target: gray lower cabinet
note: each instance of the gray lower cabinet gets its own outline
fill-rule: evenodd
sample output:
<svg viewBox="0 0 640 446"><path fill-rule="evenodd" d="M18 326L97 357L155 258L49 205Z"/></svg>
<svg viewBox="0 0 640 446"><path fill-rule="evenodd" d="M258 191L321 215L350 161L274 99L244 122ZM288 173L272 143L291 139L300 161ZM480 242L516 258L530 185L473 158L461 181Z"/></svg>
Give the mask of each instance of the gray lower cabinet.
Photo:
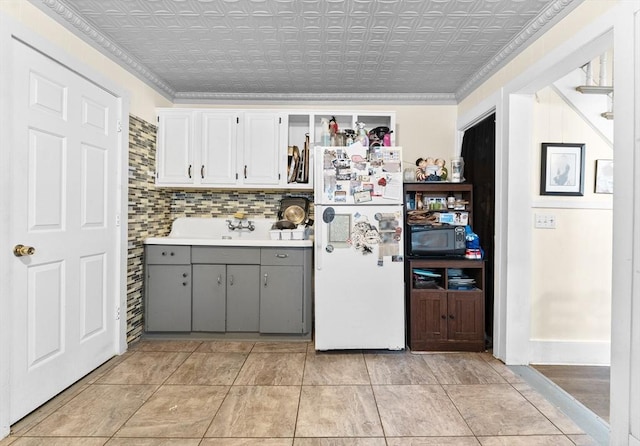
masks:
<svg viewBox="0 0 640 446"><path fill-rule="evenodd" d="M192 267L193 275L192 308L192 332L257 332L259 327L259 287L258 283L259 265L246 265L194 264Z"/></svg>
<svg viewBox="0 0 640 446"><path fill-rule="evenodd" d="M145 327L147 331L156 332L191 332L191 301L192 285L190 257L190 247L158 246L147 247L146 261Z"/></svg>
<svg viewBox="0 0 640 446"><path fill-rule="evenodd" d="M312 248L283 248L147 245L146 250L146 262L145 329L149 332L237 332L271 334L308 334L311 330L311 270Z"/></svg>
<svg viewBox="0 0 640 446"><path fill-rule="evenodd" d="M260 332L277 334L296 333L305 333L307 328L305 310L310 303L305 303L306 292L304 283L309 281L311 274L305 274L305 265L310 266L311 249L295 248L261 248L261 267L260 274L261 280L260 303Z"/></svg>
<svg viewBox="0 0 640 446"><path fill-rule="evenodd" d="M226 265L194 264L192 268L193 279L192 294L192 331L219 332L226 332L226 308L227 280Z"/></svg>
<svg viewBox="0 0 640 446"><path fill-rule="evenodd" d="M228 280L227 287L226 332L257 332L259 328L259 303L260 299L259 278L259 273L260 269L259 265L227 265L227 274Z"/></svg>
<svg viewBox="0 0 640 446"><path fill-rule="evenodd" d="M192 330L204 332L259 332L259 313L260 291L259 283L260 263L260 248L192 246L193 290Z"/></svg>

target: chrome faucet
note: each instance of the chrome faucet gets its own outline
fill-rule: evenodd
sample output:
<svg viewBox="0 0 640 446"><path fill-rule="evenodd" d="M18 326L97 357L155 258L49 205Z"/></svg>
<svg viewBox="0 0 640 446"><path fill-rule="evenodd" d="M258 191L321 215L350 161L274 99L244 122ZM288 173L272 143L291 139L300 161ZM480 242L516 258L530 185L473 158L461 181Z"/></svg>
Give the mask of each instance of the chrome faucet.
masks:
<svg viewBox="0 0 640 446"><path fill-rule="evenodd" d="M228 229L232 231L239 229L237 230L247 229L250 231L254 231L255 229L254 223L251 221L247 221L247 225L243 225L243 221L239 221L237 222L239 223L235 224L230 220L226 220Z"/></svg>

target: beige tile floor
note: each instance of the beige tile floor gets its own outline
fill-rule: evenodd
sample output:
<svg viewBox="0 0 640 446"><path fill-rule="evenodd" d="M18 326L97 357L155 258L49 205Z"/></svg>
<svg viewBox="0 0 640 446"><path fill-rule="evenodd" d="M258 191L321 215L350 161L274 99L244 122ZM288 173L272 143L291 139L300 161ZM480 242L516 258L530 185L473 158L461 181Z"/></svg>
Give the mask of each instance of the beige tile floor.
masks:
<svg viewBox="0 0 640 446"><path fill-rule="evenodd" d="M11 436L0 441L0 446L255 446L420 446L433 445L533 446L594 445L594 441L569 419L489 353L445 353L413 354L409 352L315 352L312 343L290 343L199 341L160 341L144 340L132 346L126 354L113 359L13 426Z"/></svg>

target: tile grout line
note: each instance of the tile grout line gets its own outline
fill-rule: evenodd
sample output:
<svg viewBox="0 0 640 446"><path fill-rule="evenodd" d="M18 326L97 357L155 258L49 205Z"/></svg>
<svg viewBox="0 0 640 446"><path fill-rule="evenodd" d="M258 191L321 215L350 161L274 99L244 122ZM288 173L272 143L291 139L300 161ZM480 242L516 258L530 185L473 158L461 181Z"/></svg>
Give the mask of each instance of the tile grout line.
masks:
<svg viewBox="0 0 640 446"><path fill-rule="evenodd" d="M294 427L292 441L292 446L295 442L297 430L297 425L300 413L300 406L302 398L302 393L304 382L304 377L305 373L309 347L310 344L307 344L307 348L305 350L305 355L303 365L302 375L300 384L300 388L298 398L295 421L294 422Z"/></svg>
<svg viewBox="0 0 640 446"><path fill-rule="evenodd" d="M369 370L369 366L366 359L366 355L362 352L361 353L367 374L369 382L369 387L371 391L376 409L382 432L383 437L386 445L388 445L387 436L382 419L380 412L380 408L377 400L375 390L374 390L370 371Z"/></svg>
<svg viewBox="0 0 640 446"><path fill-rule="evenodd" d="M195 351L202 343L200 343L196 348L191 351L172 351L156 350L144 351L146 350L132 352L133 354L142 352L163 353L188 353L181 363L177 365L175 369L165 377L165 379L160 383L154 385L157 385L156 389L151 393L147 399L143 401L141 405L122 423L109 438L107 442L113 439L122 438L127 438L125 437L117 437L117 435L128 422L139 412L142 407L152 399L167 381L187 360ZM116 385L127 385L125 384L113 384ZM150 385L148 384L142 384L145 385Z"/></svg>
<svg viewBox="0 0 640 446"><path fill-rule="evenodd" d="M205 440L207 433L211 427L215 419L227 398L239 375L247 360L249 356L252 352L255 347L255 341L251 348L247 353L234 378L230 385L229 385L226 393L220 404L204 432L204 433L199 443L200 444Z"/></svg>

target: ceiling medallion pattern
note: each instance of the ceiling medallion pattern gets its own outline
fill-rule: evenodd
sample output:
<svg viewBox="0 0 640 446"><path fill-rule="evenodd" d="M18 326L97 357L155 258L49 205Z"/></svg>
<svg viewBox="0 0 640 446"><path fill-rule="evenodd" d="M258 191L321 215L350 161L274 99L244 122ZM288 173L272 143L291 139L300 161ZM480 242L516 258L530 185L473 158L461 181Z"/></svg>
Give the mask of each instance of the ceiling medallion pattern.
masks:
<svg viewBox="0 0 640 446"><path fill-rule="evenodd" d="M466 96L531 42L542 29L584 0L223 0L30 0L67 27L172 100L335 101L439 103L455 103Z"/></svg>

